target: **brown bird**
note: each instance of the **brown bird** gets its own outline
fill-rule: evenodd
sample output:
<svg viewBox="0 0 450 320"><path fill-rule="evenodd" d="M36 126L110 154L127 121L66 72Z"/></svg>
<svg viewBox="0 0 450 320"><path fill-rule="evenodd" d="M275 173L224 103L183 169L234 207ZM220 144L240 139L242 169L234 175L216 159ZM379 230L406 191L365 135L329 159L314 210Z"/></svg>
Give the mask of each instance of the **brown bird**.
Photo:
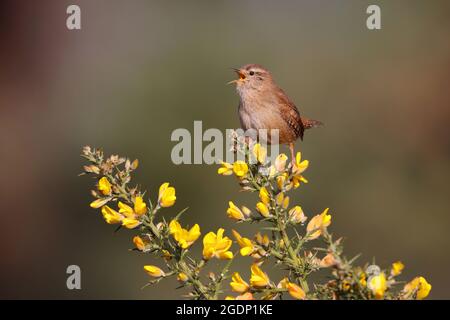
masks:
<svg viewBox="0 0 450 320"><path fill-rule="evenodd" d="M236 84L236 89L240 97L239 108L239 114L241 125L244 130L255 129L253 130L267 129L269 138L267 143L275 143L270 140L270 132L274 129L278 129L280 144L288 144L291 152L291 160L294 164L294 143L299 138L303 141L304 130L317 127L323 125L320 121L315 120L311 120L301 116L297 108L282 89L275 83L270 72L260 65L256 64L247 64L240 68L233 70L238 74L239 78L230 82Z"/></svg>

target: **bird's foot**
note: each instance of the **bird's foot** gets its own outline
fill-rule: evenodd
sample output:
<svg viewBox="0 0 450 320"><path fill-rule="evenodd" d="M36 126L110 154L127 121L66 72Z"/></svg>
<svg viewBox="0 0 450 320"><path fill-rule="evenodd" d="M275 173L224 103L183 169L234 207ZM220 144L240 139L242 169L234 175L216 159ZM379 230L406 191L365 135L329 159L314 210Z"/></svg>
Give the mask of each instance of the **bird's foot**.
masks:
<svg viewBox="0 0 450 320"><path fill-rule="evenodd" d="M296 161L294 151L294 145L295 144L291 143L290 142L289 147L291 155L291 165L294 170L295 164L296 166Z"/></svg>

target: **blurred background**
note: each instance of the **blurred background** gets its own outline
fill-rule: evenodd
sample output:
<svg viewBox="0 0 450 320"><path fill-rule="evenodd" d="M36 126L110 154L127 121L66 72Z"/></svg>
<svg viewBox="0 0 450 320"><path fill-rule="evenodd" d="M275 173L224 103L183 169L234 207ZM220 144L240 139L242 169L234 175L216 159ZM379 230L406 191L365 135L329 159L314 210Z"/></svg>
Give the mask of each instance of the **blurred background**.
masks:
<svg viewBox="0 0 450 320"><path fill-rule="evenodd" d="M79 157L83 145L103 147L106 153L115 153L141 159L135 182L144 185L153 199L161 182L169 181L177 188L176 206L163 212L166 217L187 206L191 207L183 220L186 224L200 223L203 233L223 226L229 231L234 224L226 217L227 202L231 200L252 207L256 197L239 192L235 179L217 176L215 165L172 165L170 133L177 128L193 129L193 120L203 120L203 128L235 128L239 126L237 111L238 98L233 88L224 84L236 76L229 68L257 62L268 68L306 116L323 121L327 126L306 133L305 141L296 145L312 163L306 175L310 183L292 194L292 201L301 204L309 217L330 206L333 217L332 232L345 237L347 256L362 253L359 263L375 261L386 268L397 259L405 262L404 280L423 275L433 286L430 298L450 298L449 214L450 146L450 2L411 0L385 1L335 0L285 1L22 1L5 0L0 3L0 108L1 177L0 192L2 222L0 226L0 298L52 298L161 299L178 298L182 293L173 281L141 289L148 279L141 266L155 262L150 256L130 251L133 232L125 230L114 234L114 227L105 224L99 212L90 208L92 179L78 176L85 162ZM365 27L368 4L379 4L382 11L382 31L370 31ZM66 8L70 3L81 6L82 31L69 31L66 27ZM82 290L66 290L66 267L71 264L80 265L82 272ZM247 277L250 261L241 259L234 268ZM239 227L244 232L257 230L253 227Z"/></svg>

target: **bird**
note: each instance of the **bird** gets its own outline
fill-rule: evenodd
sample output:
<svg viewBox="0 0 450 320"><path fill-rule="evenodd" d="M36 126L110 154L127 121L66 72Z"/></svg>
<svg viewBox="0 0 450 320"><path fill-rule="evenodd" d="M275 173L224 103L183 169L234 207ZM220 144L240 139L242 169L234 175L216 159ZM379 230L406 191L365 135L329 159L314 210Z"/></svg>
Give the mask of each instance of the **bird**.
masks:
<svg viewBox="0 0 450 320"><path fill-rule="evenodd" d="M262 66L258 64L248 64L238 68L232 68L237 74L239 78L229 82L229 84L235 84L239 99L238 112L242 129L246 131L250 129L256 130L265 129L268 131L267 143L274 144L277 142L270 140L270 134L271 130L278 129L279 139L278 144L287 144L290 150L292 163L294 166L294 144L298 138L303 139L305 130L322 126L324 125L321 121L309 119L301 115L297 107L288 96L275 82L270 72Z"/></svg>

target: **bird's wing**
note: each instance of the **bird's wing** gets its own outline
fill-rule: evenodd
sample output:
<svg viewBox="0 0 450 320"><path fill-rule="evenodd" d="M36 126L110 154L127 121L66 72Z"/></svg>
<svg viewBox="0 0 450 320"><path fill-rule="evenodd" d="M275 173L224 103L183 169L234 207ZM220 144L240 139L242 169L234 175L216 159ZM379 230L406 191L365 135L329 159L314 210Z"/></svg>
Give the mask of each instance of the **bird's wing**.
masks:
<svg viewBox="0 0 450 320"><path fill-rule="evenodd" d="M297 137L303 139L304 129L305 129L298 110L294 103L292 102L281 88L277 88L276 93L276 98L278 102L280 115L283 119L295 133Z"/></svg>

